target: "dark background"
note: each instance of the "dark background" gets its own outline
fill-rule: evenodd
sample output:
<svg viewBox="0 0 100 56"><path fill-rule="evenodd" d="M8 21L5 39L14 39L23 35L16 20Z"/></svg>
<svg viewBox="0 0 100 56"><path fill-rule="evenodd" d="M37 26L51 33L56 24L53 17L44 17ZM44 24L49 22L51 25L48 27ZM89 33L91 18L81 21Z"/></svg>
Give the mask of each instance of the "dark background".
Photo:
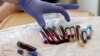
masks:
<svg viewBox="0 0 100 56"><path fill-rule="evenodd" d="M43 1L50 2L51 3L55 3L59 1L57 0L41 0ZM72 0L71 3L72 4L76 4L77 2L77 0Z"/></svg>
<svg viewBox="0 0 100 56"><path fill-rule="evenodd" d="M2 5L4 3L0 0L0 5Z"/></svg>
<svg viewBox="0 0 100 56"><path fill-rule="evenodd" d="M50 2L51 3L55 3L59 1L56 0L41 0L43 1Z"/></svg>

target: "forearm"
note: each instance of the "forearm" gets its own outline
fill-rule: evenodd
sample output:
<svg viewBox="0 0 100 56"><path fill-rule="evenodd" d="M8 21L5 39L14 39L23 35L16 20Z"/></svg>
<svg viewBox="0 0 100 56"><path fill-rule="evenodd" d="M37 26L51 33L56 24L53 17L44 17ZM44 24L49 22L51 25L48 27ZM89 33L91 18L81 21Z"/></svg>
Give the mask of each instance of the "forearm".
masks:
<svg viewBox="0 0 100 56"><path fill-rule="evenodd" d="M8 2L14 4L18 3L20 1L18 0L3 0L1 1Z"/></svg>
<svg viewBox="0 0 100 56"><path fill-rule="evenodd" d="M1 21L8 16L13 13L18 9L15 5L5 2L0 8L0 21Z"/></svg>

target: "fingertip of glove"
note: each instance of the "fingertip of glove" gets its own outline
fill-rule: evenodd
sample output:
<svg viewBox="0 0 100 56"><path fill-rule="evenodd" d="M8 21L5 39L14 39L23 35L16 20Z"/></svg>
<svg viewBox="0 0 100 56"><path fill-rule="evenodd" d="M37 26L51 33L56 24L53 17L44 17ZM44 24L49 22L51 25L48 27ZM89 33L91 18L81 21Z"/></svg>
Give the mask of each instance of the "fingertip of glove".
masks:
<svg viewBox="0 0 100 56"><path fill-rule="evenodd" d="M46 24L45 22L43 23L41 23L39 24L41 28L45 28Z"/></svg>
<svg viewBox="0 0 100 56"><path fill-rule="evenodd" d="M70 17L68 16L66 16L65 19L67 22L70 22Z"/></svg>
<svg viewBox="0 0 100 56"><path fill-rule="evenodd" d="M79 8L79 5L77 4L73 4L76 9Z"/></svg>
<svg viewBox="0 0 100 56"><path fill-rule="evenodd" d="M70 18L68 19L67 17L66 21L69 22L70 22Z"/></svg>

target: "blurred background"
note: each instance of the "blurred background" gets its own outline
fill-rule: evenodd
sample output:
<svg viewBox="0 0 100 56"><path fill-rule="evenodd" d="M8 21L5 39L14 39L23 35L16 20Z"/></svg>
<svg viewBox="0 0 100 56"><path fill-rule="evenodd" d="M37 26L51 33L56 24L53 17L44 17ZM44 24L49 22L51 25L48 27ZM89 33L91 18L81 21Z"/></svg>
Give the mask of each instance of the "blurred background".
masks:
<svg viewBox="0 0 100 56"><path fill-rule="evenodd" d="M42 0L45 1L53 3L56 3L57 2L70 4L74 3L75 5L75 3L79 4L81 10L87 11L90 12L96 16L100 16L100 9L99 11L100 7L100 0ZM0 0L0 5L4 3Z"/></svg>
<svg viewBox="0 0 100 56"><path fill-rule="evenodd" d="M32 18L34 17L29 16L28 14L23 12L19 12L20 10L17 11L18 7L17 9L16 6L13 5L8 3L2 4L4 3L0 0L0 5L4 4L3 5L5 6L0 6L0 13L1 11L0 16L0 23L1 21L0 25L0 29L8 28L11 27L21 25L27 24L35 22L36 21ZM52 3L59 3L74 4L79 4L80 8L75 10L66 10L67 13L68 11L69 16L72 17L95 17L96 15L96 17L100 16L100 0L43 0L41 1L46 1ZM48 19L46 18L50 19L55 17L56 19L56 17L60 18L63 17L63 16L57 13L58 14L50 14L44 15L45 19Z"/></svg>

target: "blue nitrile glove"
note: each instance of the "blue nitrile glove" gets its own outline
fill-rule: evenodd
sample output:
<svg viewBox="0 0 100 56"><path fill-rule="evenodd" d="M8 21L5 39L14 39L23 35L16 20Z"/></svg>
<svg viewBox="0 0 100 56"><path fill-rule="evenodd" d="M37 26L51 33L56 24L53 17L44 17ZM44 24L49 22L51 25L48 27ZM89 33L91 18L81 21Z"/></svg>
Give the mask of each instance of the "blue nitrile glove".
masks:
<svg viewBox="0 0 100 56"><path fill-rule="evenodd" d="M37 56L37 54L34 50L33 52L28 52L28 56Z"/></svg>
<svg viewBox="0 0 100 56"><path fill-rule="evenodd" d="M75 9L79 8L79 6L75 4L59 4L61 3L57 4L56 2L56 4L45 2L38 0L20 0L16 5L21 9L23 10L27 13L36 18L36 19L38 23L41 27L45 27L45 22L43 16L43 14L48 13L60 13L64 16L67 21L71 21L70 20L68 13L64 10L67 9Z"/></svg>

